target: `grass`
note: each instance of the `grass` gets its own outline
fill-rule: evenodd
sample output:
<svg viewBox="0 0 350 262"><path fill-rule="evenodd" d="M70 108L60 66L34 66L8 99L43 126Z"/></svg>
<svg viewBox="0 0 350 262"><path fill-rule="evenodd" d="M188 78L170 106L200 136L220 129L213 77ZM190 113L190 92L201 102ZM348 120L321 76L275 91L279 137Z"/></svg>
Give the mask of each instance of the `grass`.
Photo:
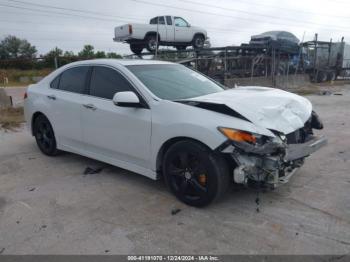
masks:
<svg viewBox="0 0 350 262"><path fill-rule="evenodd" d="M0 85L3 86L22 86L34 83L32 79L34 77L43 77L47 75L54 70L50 69L30 70L9 69L0 69ZM29 79L26 81L20 82L20 77L26 77ZM8 84L4 85L4 80L5 76L8 80Z"/></svg>
<svg viewBox="0 0 350 262"><path fill-rule="evenodd" d="M4 108L0 109L0 128L6 130L4 131L10 130L12 131L19 127L24 121L24 114L23 107L17 107L15 108L11 107L7 107L9 108Z"/></svg>

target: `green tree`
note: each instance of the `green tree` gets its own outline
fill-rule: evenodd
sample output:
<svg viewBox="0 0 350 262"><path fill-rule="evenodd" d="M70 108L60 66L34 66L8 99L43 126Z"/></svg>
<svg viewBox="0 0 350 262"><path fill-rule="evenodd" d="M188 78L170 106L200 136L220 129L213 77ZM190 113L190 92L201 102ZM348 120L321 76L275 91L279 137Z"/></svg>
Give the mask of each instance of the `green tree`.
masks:
<svg viewBox="0 0 350 262"><path fill-rule="evenodd" d="M89 45L85 45L83 49L78 54L79 57L88 58L93 58L94 56L94 48L93 46L88 44Z"/></svg>
<svg viewBox="0 0 350 262"><path fill-rule="evenodd" d="M111 52L107 53L107 58L122 58L122 56L114 52Z"/></svg>
<svg viewBox="0 0 350 262"><path fill-rule="evenodd" d="M0 43L0 58L4 59L23 58L29 59L37 57L36 56L37 50L35 46L31 45L27 40L18 38L15 36L8 35L10 36L5 37Z"/></svg>
<svg viewBox="0 0 350 262"><path fill-rule="evenodd" d="M104 51L97 51L95 54L95 58L106 58L106 55Z"/></svg>
<svg viewBox="0 0 350 262"><path fill-rule="evenodd" d="M63 50L62 50L57 47L55 47L55 48L49 51L45 56L48 57L57 57L62 56L63 52Z"/></svg>
<svg viewBox="0 0 350 262"><path fill-rule="evenodd" d="M65 57L74 57L75 56L73 51L65 51L63 55Z"/></svg>

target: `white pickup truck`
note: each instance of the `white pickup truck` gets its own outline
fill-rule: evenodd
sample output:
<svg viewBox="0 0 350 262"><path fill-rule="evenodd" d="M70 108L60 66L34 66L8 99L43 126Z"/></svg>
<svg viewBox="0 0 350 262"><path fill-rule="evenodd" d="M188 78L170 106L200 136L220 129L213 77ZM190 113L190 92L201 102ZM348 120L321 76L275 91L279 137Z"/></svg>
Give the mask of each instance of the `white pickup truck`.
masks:
<svg viewBox="0 0 350 262"><path fill-rule="evenodd" d="M202 48L207 37L207 31L201 28L192 26L183 18L174 16L159 16L151 19L149 24L127 24L115 27L115 36L114 41L119 42L125 42L130 44L130 48L132 52L139 55L145 47L149 52L155 52L159 45L174 46L179 50L183 50L192 45L196 49Z"/></svg>

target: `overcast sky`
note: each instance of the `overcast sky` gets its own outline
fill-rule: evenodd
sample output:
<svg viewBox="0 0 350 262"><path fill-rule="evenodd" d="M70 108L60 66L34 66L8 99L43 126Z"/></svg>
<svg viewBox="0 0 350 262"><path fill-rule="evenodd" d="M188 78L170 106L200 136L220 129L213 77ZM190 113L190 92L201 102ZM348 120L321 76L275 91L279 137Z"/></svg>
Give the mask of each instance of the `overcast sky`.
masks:
<svg viewBox="0 0 350 262"><path fill-rule="evenodd" d="M25 38L37 47L39 54L42 54L57 46L64 50L77 52L82 49L84 44L92 44L96 50L111 51L123 54L130 54L128 45L113 42L114 27L128 22L141 23L148 23L150 18L160 15L172 15L181 16L193 25L204 27L208 32L212 46L237 45L249 41L251 35L272 30L284 30L292 32L301 40L305 31L305 40L313 40L314 33L318 32L320 40L328 40L339 41L343 35L350 42L350 1L344 0L223 0L210 1L204 0L81 0L0 0L0 39L9 34Z"/></svg>

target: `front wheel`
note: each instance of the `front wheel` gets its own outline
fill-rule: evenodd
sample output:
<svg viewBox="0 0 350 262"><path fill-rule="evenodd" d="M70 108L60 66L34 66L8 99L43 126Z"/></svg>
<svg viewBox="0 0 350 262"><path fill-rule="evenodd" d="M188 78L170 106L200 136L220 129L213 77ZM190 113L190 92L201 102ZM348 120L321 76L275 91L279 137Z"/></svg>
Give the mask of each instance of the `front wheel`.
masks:
<svg viewBox="0 0 350 262"><path fill-rule="evenodd" d="M202 49L204 46L205 39L203 35L195 35L193 39L192 44L195 49Z"/></svg>
<svg viewBox="0 0 350 262"><path fill-rule="evenodd" d="M166 183L170 189L179 200L191 206L201 207L205 206L218 199L226 192L229 185L229 170L226 161L221 157L200 143L188 140L190 141L180 141L171 146L165 154L163 164L163 172Z"/></svg>
<svg viewBox="0 0 350 262"><path fill-rule="evenodd" d="M50 156L54 156L58 154L57 146L55 137L53 129L48 119L43 115L39 115L35 120L34 123L34 127L33 132L38 146L41 151L46 155Z"/></svg>

